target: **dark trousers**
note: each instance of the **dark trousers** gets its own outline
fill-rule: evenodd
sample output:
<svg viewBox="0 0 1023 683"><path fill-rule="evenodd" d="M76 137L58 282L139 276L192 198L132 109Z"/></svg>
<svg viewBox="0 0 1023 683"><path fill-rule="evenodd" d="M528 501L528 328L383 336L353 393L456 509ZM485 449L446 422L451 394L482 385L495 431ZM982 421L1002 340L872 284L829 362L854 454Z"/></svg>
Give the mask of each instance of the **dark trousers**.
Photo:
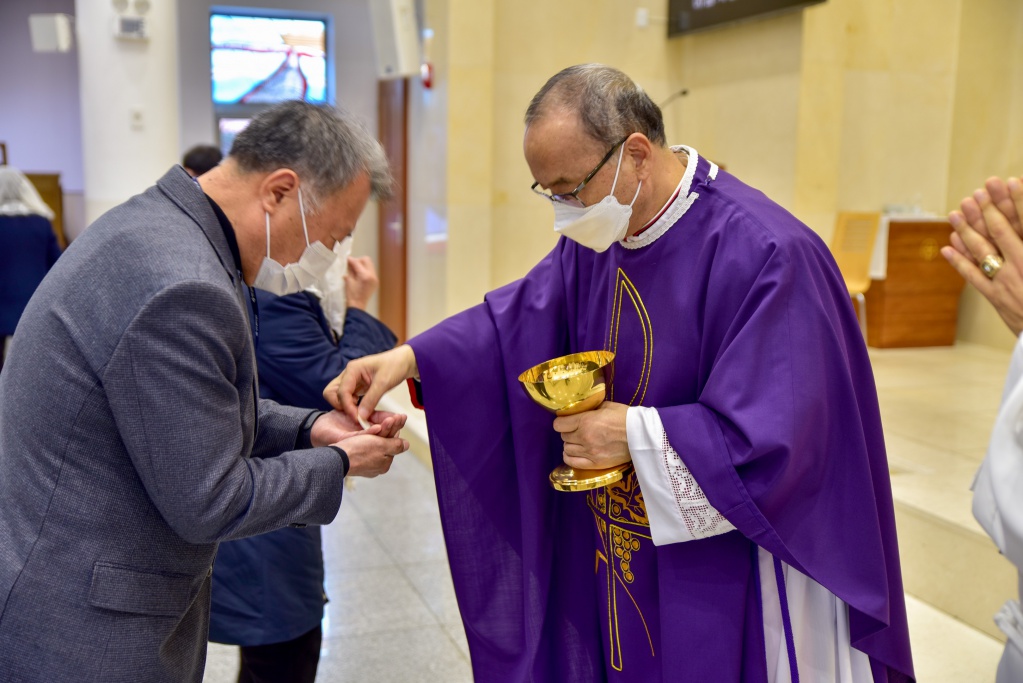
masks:
<svg viewBox="0 0 1023 683"><path fill-rule="evenodd" d="M240 648L241 660L238 683L314 683L318 665L322 635L319 624L316 628L297 638L286 642L257 646L244 646Z"/></svg>

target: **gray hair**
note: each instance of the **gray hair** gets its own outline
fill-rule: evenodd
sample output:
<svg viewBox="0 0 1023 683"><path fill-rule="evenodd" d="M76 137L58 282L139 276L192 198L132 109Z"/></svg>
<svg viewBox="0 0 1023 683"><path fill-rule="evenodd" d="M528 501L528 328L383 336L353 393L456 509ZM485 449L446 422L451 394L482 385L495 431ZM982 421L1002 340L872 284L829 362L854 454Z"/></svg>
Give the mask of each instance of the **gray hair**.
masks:
<svg viewBox="0 0 1023 683"><path fill-rule="evenodd" d="M269 172L282 168L292 169L307 184L306 201L314 211L321 200L349 185L363 172L368 173L372 195L382 199L391 197L392 179L384 151L380 144L354 116L345 110L330 105L316 105L296 100L281 103L256 115L245 129L234 139L229 155L243 172Z"/></svg>
<svg viewBox="0 0 1023 683"><path fill-rule="evenodd" d="M667 144L661 110L640 87L625 74L615 68L599 64L584 64L566 68L549 79L532 100L526 112L525 121L527 127L555 108L578 113L586 134L610 147L632 133L641 132L653 143L662 147Z"/></svg>

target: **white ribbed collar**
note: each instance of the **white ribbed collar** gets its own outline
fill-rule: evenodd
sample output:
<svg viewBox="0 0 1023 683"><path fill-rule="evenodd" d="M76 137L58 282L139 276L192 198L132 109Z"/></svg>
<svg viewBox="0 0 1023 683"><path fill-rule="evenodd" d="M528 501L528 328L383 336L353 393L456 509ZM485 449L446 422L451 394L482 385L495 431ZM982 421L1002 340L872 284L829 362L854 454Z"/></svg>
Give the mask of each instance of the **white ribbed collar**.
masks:
<svg viewBox="0 0 1023 683"><path fill-rule="evenodd" d="M696 150L685 145L671 146L671 151L685 153L687 157L687 166L679 185L666 205L658 212L659 216L652 225L647 226L640 234L623 240L619 243L626 249L640 249L651 244L667 232L670 227L677 223L699 197L698 193L691 191L699 161L699 156ZM708 178L712 180L716 178L718 167L711 161Z"/></svg>

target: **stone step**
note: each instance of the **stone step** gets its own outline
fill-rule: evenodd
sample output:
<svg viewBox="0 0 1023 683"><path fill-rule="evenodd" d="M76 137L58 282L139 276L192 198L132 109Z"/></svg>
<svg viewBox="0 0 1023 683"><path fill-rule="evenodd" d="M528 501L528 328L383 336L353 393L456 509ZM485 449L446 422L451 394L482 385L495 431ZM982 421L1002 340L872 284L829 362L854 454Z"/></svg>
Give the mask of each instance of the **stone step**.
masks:
<svg viewBox="0 0 1023 683"><path fill-rule="evenodd" d="M973 517L971 483L985 454L992 424L996 418L1010 353L973 344L959 344L953 347L870 350L880 402L894 499L905 590L926 603L1003 642L1004 638L992 619L1006 599L1017 597L1016 570L1000 553Z"/></svg>
<svg viewBox="0 0 1023 683"><path fill-rule="evenodd" d="M925 683L943 683L990 682L995 680L995 673L1003 648L1002 643L922 601L907 594L907 612L916 678Z"/></svg>
<svg viewBox="0 0 1023 683"><path fill-rule="evenodd" d="M1004 642L1006 636L994 625L993 616L1007 599L1016 598L1017 582L1015 569L1000 553L992 541L980 530L957 524L918 507L896 500L895 507L905 592L990 636Z"/></svg>

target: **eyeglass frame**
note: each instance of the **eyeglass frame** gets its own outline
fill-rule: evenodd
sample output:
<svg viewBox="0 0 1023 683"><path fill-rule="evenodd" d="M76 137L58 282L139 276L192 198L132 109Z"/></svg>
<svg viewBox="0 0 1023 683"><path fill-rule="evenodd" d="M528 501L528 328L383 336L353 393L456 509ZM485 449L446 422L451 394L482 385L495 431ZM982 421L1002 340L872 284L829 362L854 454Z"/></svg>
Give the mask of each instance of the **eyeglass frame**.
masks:
<svg viewBox="0 0 1023 683"><path fill-rule="evenodd" d="M563 203L571 206L586 207L586 204L577 196L607 162L612 156L615 150L625 142L631 135L630 133L614 144L604 157L572 192L554 194L535 189L540 185L539 181L534 182L530 188L534 193L549 200L553 203ZM569 197L572 201L568 200Z"/></svg>

